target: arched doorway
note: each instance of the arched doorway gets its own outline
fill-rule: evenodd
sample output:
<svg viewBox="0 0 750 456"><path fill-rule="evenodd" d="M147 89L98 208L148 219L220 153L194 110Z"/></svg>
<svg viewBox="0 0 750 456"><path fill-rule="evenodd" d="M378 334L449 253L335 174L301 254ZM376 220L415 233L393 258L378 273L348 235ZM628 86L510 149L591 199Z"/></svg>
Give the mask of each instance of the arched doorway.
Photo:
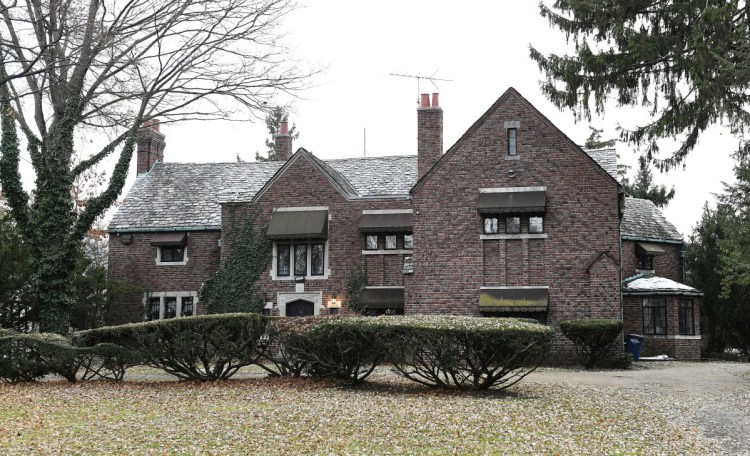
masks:
<svg viewBox="0 0 750 456"><path fill-rule="evenodd" d="M297 299L286 304L286 316L289 317L306 316L310 316L314 315L314 303L306 300L301 299Z"/></svg>

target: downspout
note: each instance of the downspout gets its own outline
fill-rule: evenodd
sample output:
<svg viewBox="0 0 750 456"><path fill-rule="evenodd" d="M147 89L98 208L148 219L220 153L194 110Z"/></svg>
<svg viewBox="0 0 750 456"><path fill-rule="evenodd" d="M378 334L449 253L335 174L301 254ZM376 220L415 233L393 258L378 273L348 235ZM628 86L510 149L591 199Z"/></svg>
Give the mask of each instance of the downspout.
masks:
<svg viewBox="0 0 750 456"><path fill-rule="evenodd" d="M685 266L686 246L684 240L682 241L680 253L682 282L684 284L686 284L686 264Z"/></svg>
<svg viewBox="0 0 750 456"><path fill-rule="evenodd" d="M622 233L622 224L624 212L625 198L624 190L619 185L618 196L618 214L619 218L618 229L618 236L619 258L620 261L619 278L620 306L620 320L624 323L624 313L622 285L623 281L623 264ZM621 334L621 344L622 350L624 350L625 344L625 331L623 326L623 330Z"/></svg>

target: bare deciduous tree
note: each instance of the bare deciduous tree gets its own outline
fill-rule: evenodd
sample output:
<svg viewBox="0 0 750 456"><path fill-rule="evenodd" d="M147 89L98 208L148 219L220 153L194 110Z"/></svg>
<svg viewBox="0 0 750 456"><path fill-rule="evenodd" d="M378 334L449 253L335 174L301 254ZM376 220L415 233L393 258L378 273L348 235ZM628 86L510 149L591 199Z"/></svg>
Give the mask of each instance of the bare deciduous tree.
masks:
<svg viewBox="0 0 750 456"><path fill-rule="evenodd" d="M281 43L280 22L295 7L293 0L29 0L21 3L0 0L0 96L2 124L2 155L0 159L0 181L16 223L32 249L35 265L35 286L41 306L41 330L65 333L68 329L73 253L96 219L116 200L124 185L135 143L135 132L143 122L157 117L163 122L192 119L216 119L237 118L240 113L259 111L280 92L291 93L303 89L313 72L298 69L296 62L289 60ZM108 156L117 156L115 168L102 191L77 212L70 191L74 181ZM85 128L107 133L108 145L75 165L75 134ZM37 179L33 198L22 188L19 167L19 128L23 135Z"/></svg>

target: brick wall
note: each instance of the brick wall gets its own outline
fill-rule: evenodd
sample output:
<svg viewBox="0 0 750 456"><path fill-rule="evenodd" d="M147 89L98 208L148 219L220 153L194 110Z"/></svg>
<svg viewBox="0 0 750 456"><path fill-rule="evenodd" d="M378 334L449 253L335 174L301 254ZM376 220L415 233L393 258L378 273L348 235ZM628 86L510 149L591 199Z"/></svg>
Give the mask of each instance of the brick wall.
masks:
<svg viewBox="0 0 750 456"><path fill-rule="evenodd" d="M133 233L132 244L123 244L117 234L111 232L109 240L109 273L111 278L140 286L146 292L183 292L190 291L197 292L202 284L218 269L220 257L219 241L220 231L195 231L188 232L186 252L187 262L183 265L156 265L157 247L151 245L151 239L157 233ZM118 303L119 310L113 313L118 316L112 323L132 322L143 320L142 303L142 296L138 299L131 297ZM198 302L197 313L204 313L206 309Z"/></svg>
<svg viewBox="0 0 750 456"><path fill-rule="evenodd" d="M676 359L699 359L701 347L700 332L700 301L696 298L682 298L693 300L693 307L694 337L680 336L679 331L679 321L678 304L681 297L677 296L655 296L655 298L665 298L667 323L666 335L650 335L644 334L643 317L643 300L649 298L648 296L624 296L623 301L623 313L624 333L644 335L644 340L641 356L654 356L664 354Z"/></svg>
<svg viewBox="0 0 750 456"><path fill-rule="evenodd" d="M406 313L443 313L479 315L478 300L480 287L510 285L549 286L549 307L547 323L557 329L561 320L586 317L619 318L619 229L617 185L592 160L579 150L517 94L511 92L493 107L459 142L413 193L415 214L414 234L415 266L413 285L406 293ZM545 239L481 240L482 222L476 208L480 188L519 187L546 186ZM507 159L506 127L509 123L517 126L518 159ZM555 353L568 358L572 358L572 345L558 335L555 344ZM594 274L587 270L591 262L605 251L613 261L596 267Z"/></svg>
<svg viewBox="0 0 750 456"><path fill-rule="evenodd" d="M239 205L243 214L255 213L259 226L269 224L273 208L328 206L329 219L328 226L328 263L330 274L327 279L308 278L304 286L304 292L322 292L324 307L334 296L346 307L346 281L352 273L361 268L366 272L369 286L404 286L406 281L403 271L403 254L363 255L365 240L364 234L358 231L362 210L387 209L410 209L409 199L362 200L345 198L307 158L302 155L296 157L287 169L268 187L255 204L246 203ZM294 277L272 280L271 262L258 285L266 292L266 301L276 303L278 292L296 292ZM224 205L222 209L223 233L230 228L228 206ZM226 255L230 246L229 242L223 242L222 255Z"/></svg>
<svg viewBox="0 0 750 456"><path fill-rule="evenodd" d="M682 244L666 243L653 243L658 245L667 252L663 255L653 256L653 265L655 275L682 282L682 264L680 255ZM636 247L637 242L630 240L622 240L623 270L623 277L629 277L636 273L637 260Z"/></svg>

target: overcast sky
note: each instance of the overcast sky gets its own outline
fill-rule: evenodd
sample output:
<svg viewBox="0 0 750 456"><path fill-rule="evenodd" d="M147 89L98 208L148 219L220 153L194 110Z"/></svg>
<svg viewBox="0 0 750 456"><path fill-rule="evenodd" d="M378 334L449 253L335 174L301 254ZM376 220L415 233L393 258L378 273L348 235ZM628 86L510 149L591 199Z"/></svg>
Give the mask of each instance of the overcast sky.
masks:
<svg viewBox="0 0 750 456"><path fill-rule="evenodd" d="M370 156L416 154L416 106L419 92L439 92L444 113L444 146L446 150L511 86L517 90L575 142L582 144L588 135L588 123L575 123L571 112L559 112L539 91L540 72L529 56L529 44L546 53L564 51L567 47L563 34L553 29L539 16L536 2L442 1L399 1L359 2L332 0L309 1L286 18L287 42L294 58L326 68L314 81L315 86L302 94L298 100L280 99L279 104L294 102L291 118L301 133L293 148L304 147L323 159L361 156L364 148L363 133L367 131L367 152ZM714 201L711 194L721 191L721 181L731 181L733 162L729 155L735 149L737 140L726 129L715 127L702 137L696 150L688 158L685 169L655 175L657 182L676 187L676 197L664 213L686 237L700 216L704 200ZM252 160L256 151L264 151L265 128L262 122L249 123L194 122L164 126L162 132L168 137L164 161L179 162L234 161L237 153L245 160ZM594 125L605 130L604 137L614 137L616 125L630 126L647 120L645 112L611 106L603 118L591 120ZM436 83L422 82L418 90L416 79L389 76L390 73L431 76L452 81ZM617 149L625 164L636 164L636 154L627 146L618 142ZM131 167L128 189L135 176L135 159Z"/></svg>

